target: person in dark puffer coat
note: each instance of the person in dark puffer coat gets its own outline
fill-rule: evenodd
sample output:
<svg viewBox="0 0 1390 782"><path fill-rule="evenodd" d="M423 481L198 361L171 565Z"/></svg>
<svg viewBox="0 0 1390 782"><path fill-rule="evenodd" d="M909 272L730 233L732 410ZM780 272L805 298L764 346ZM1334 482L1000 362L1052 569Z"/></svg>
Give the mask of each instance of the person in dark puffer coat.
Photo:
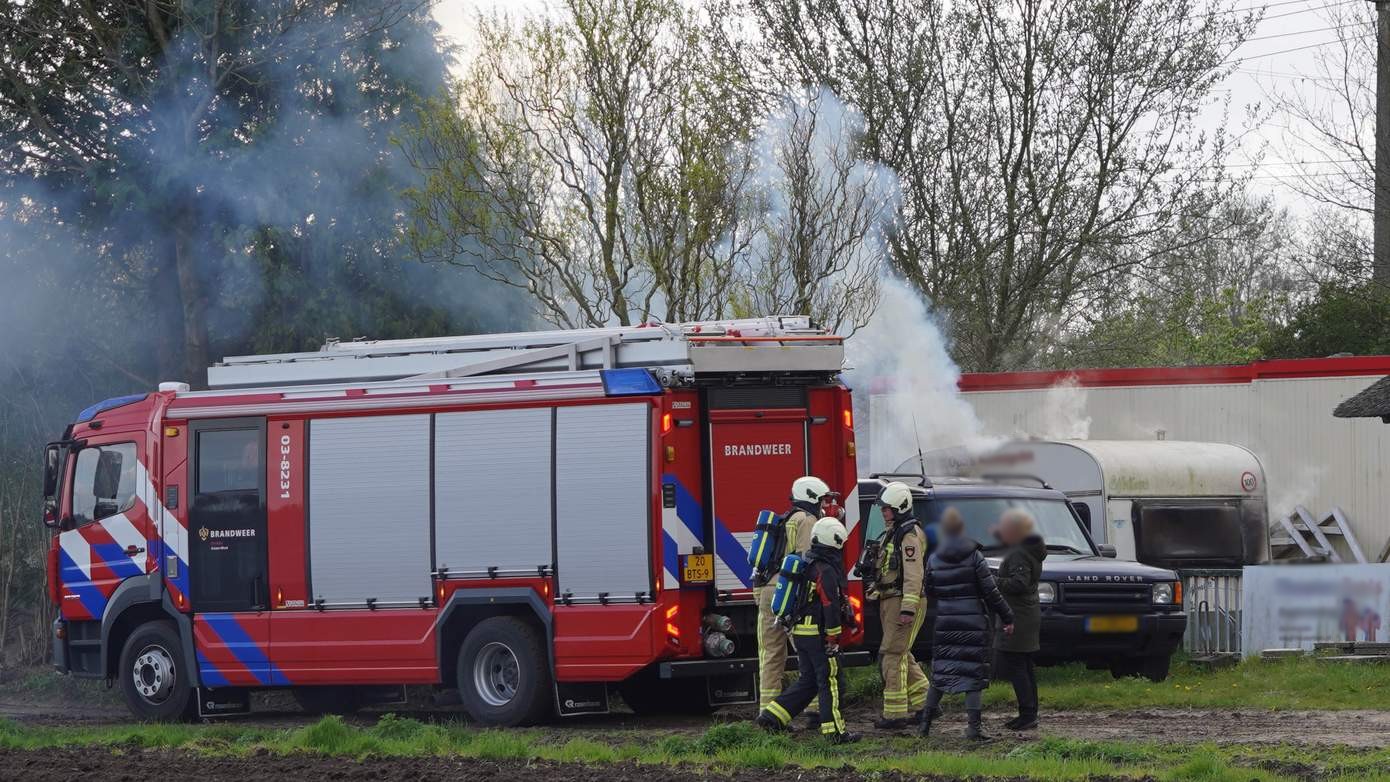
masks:
<svg viewBox="0 0 1390 782"><path fill-rule="evenodd" d="M1040 648L1041 611L1038 594L1038 586L1047 552L1045 541L1035 532L1035 520L1025 510L1014 508L1002 514L996 534L1000 542L1008 547L998 570L997 581L999 589L1015 614L1015 630L1010 636L1000 633L996 638L995 677L1011 681L1018 704L1019 716L1004 724L1009 730L1035 730L1038 726L1038 696L1033 657Z"/></svg>
<svg viewBox="0 0 1390 782"><path fill-rule="evenodd" d="M937 611L934 631L931 683L919 735L928 736L942 697L948 693L965 693L968 717L967 739L988 740L981 727L982 692L988 685L988 665L991 655L989 612L999 616L1006 636L1013 631L1013 613L1001 594L978 543L966 536L964 522L957 511L948 508L940 521L941 543L928 561L924 581L925 595L935 598Z"/></svg>

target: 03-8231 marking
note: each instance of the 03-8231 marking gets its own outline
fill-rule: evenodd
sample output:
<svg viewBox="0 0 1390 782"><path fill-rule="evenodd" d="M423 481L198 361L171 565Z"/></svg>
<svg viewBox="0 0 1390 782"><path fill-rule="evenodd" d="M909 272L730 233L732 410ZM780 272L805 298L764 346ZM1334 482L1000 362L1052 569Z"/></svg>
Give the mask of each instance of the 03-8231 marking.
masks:
<svg viewBox="0 0 1390 782"><path fill-rule="evenodd" d="M288 500L291 496L290 461L292 437L288 434L282 434L280 438L280 461L279 465L280 473L280 498Z"/></svg>

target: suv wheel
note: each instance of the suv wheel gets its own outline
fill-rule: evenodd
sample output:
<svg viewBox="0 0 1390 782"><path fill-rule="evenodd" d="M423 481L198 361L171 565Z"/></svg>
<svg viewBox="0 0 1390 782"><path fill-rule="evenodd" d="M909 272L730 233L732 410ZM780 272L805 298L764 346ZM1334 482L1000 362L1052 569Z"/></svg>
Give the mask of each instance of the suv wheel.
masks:
<svg viewBox="0 0 1390 782"><path fill-rule="evenodd" d="M181 644L177 631L171 623L161 621L148 623L137 628L127 639L122 649L117 673L126 702L130 710L138 719L163 722L181 720L190 715L194 702L188 672L184 670Z"/></svg>
<svg viewBox="0 0 1390 782"><path fill-rule="evenodd" d="M1140 673L1146 678L1154 682L1162 682L1169 676L1171 660L1170 655L1157 655L1144 658L1140 665Z"/></svg>
<svg viewBox="0 0 1390 782"><path fill-rule="evenodd" d="M460 648L456 671L459 692L463 705L473 719L485 725L512 726L537 723L553 713L553 689L547 655L539 632L530 624L516 617L491 617L477 624L465 638Z"/></svg>

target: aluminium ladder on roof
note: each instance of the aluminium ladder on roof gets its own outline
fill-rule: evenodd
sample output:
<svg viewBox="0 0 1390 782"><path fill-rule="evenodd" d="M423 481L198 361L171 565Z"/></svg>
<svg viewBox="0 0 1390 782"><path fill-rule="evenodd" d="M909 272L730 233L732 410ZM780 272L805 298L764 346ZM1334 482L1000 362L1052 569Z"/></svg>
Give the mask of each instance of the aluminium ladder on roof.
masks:
<svg viewBox="0 0 1390 782"><path fill-rule="evenodd" d="M210 388L226 389L411 379L453 379L470 377L636 367L649 368L670 376L689 378L697 374L760 372L839 372L844 362L843 339L815 326L807 316L771 316L721 321L396 340L328 341L320 350L311 352L229 357L209 369Z"/></svg>

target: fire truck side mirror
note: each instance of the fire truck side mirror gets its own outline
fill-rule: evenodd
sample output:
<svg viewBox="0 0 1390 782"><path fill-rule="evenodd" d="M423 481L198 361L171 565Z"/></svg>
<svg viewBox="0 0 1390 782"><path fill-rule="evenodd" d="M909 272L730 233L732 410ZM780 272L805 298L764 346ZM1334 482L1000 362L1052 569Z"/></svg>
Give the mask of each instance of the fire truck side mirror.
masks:
<svg viewBox="0 0 1390 782"><path fill-rule="evenodd" d="M61 452L57 444L50 444L45 447L43 496L50 501L56 497L61 463L60 458Z"/></svg>

